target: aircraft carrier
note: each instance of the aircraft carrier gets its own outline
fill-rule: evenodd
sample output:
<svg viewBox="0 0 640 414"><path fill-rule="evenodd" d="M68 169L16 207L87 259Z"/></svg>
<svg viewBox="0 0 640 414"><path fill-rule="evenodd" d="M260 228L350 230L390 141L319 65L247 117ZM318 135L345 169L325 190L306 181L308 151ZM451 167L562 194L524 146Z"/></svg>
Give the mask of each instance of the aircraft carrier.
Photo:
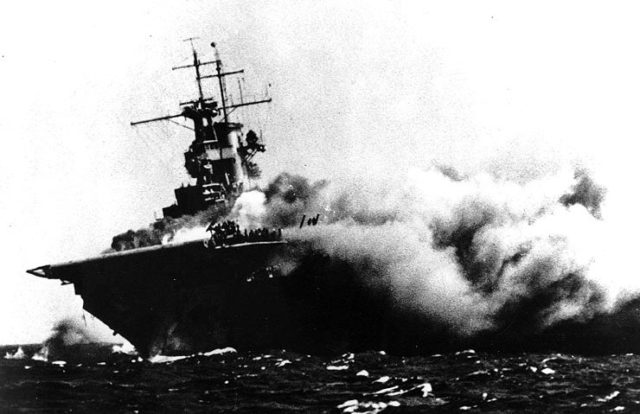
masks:
<svg viewBox="0 0 640 414"><path fill-rule="evenodd" d="M311 352L336 352L346 350L390 348L390 342L405 343L406 338L393 330L398 324L391 319L408 316L390 310L391 302L385 293L360 288L361 281L341 263L322 254L313 253L308 245L284 241L280 229L242 229L234 222L222 221L236 200L261 173L253 157L266 149L260 136L251 130L245 134L241 123L231 121L230 114L239 107L268 103L270 98L232 103L227 98L225 78L244 72L240 70L225 71L216 48L212 42L215 59L202 61L192 44L192 62L172 69L194 69L198 92L197 99L181 103L178 113L130 123L136 125L184 118L189 121L195 137L185 153L185 168L195 183L175 189L176 202L162 210L166 220L208 212L213 218L210 227L211 237L203 240L167 244L142 243L129 233L115 237L111 252L83 260L41 266L28 270L30 274L74 285L75 291L83 300L84 309L131 342L141 354L207 351L217 347L230 346L240 349L293 349ZM205 79L217 80L218 98L205 95ZM316 215L306 223L314 225L318 219Z"/></svg>
<svg viewBox="0 0 640 414"><path fill-rule="evenodd" d="M163 209L164 217L151 226L162 236L188 218L206 218L211 237L185 242L168 242L162 237L143 237L132 231L114 237L110 252L83 260L40 266L26 271L32 275L73 284L86 310L132 343L142 355L199 352L229 346L242 350L284 349L309 353L330 353L384 350L392 353L411 354L438 352L472 346L478 349L522 351L551 349L593 353L612 352L611 338L617 338L616 350L622 352L636 351L639 340L636 325L640 299L631 300L612 314L597 314L590 320L569 320L540 331L531 328L538 307L544 306L555 296L548 294L515 303L496 316L496 326L471 337L463 336L429 313L412 311L393 297L393 289L376 283L367 270L368 263L353 264L342 258L329 255L292 233L305 225L315 225L321 217L312 211L289 229L242 228L227 217L239 196L250 189L261 172L253 157L266 150L261 135L252 131L244 132L244 126L230 117L236 108L270 102L268 97L251 101L232 102L227 98L225 78L244 72L240 70L225 71L215 45L214 59L201 61L193 46L191 63L173 69L194 69L198 91L196 99L180 103L177 113L131 123L135 125L185 118L195 137L184 154L186 169L193 183L175 189L176 203ZM205 95L205 79L216 80L217 97Z"/></svg>

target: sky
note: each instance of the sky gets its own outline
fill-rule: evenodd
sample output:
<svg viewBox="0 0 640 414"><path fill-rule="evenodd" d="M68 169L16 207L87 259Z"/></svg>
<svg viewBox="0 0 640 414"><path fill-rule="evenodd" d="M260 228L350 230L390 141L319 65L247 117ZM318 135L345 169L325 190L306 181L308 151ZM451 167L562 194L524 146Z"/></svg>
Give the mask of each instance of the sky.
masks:
<svg viewBox="0 0 640 414"><path fill-rule="evenodd" d="M170 67L190 62L190 45L182 40L192 36L204 59L212 57L210 43L215 40L227 69L245 68L243 87L245 98L263 96L267 89L274 102L266 107L234 113L248 126L263 132L268 150L259 160L266 180L285 170L315 179L386 179L402 177L408 167L427 168L433 164L451 165L468 174L485 170L522 181L569 166L588 168L609 190L610 197L618 202L625 220L634 214L640 84L638 7L632 2L559 2L292 1L225 1L55 2L35 1L10 4L0 17L0 134L3 148L0 152L0 224L3 259L0 277L0 344L42 342L58 319L82 316L82 303L71 287L25 275L27 268L98 254L110 245L112 235L151 223L165 205L173 203L173 188L187 181L182 156L191 139L188 131L168 122L132 128L128 122L176 112L178 102L193 97L196 91L191 71L171 71ZM236 81L229 81L228 88L237 100ZM620 236L631 244L634 232Z"/></svg>

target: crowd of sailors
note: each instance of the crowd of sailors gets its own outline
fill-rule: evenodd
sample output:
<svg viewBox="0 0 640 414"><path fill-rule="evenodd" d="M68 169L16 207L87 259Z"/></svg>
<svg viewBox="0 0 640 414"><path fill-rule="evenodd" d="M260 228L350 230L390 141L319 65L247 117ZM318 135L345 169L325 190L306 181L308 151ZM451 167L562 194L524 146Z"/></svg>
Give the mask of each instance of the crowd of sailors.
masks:
<svg viewBox="0 0 640 414"><path fill-rule="evenodd" d="M248 242L274 241L281 240L282 236L282 229L273 229L261 228L249 230L245 229L242 231L238 223L233 220L227 220L222 222L212 222L207 229L211 234L210 242L217 246L222 246Z"/></svg>

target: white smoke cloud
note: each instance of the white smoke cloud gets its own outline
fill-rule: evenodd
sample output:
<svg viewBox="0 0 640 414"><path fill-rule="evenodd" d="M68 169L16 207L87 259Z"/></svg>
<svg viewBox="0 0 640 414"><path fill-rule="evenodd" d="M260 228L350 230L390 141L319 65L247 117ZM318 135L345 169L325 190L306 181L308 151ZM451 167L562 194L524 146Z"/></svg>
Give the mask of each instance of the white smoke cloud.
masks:
<svg viewBox="0 0 640 414"><path fill-rule="evenodd" d="M611 259L607 253L616 242L608 222L598 216L599 204L570 204L567 199L581 199L573 194L582 188L583 175L564 170L525 182L517 182L483 173L460 180L433 167L427 171L410 170L405 180L387 184L383 182L334 183L303 199L284 201L284 197L273 197L267 201L262 222L269 222L269 215L282 219L283 213L296 215L322 213L321 225L287 232L289 239L308 242L316 249L350 264L370 288L390 290L398 304L423 313L463 334L470 334L501 326L510 312L528 312L535 328L544 328L566 320L588 320L597 314L614 310L621 301L638 294L638 286L623 285L611 277L606 263ZM602 197L583 197L583 201L596 200L600 203Z"/></svg>
<svg viewBox="0 0 640 414"><path fill-rule="evenodd" d="M230 216L237 221L242 228L262 227L262 219L265 215L266 212L265 207L265 196L263 192L254 190L249 192L244 193L237 199Z"/></svg>
<svg viewBox="0 0 640 414"><path fill-rule="evenodd" d="M464 332L471 332L488 327L488 322L481 316L488 311L478 312L478 308L485 308L481 295L473 291L472 287L461 275L461 270L452 249L434 250L432 241L415 232L415 223L396 222L373 226L341 222L318 227L306 228L299 232L291 234L294 239L311 241L315 249L323 251L336 258L350 263L363 278L363 282L371 289L382 289L391 291L398 302L415 310L426 313L443 322L447 322Z"/></svg>

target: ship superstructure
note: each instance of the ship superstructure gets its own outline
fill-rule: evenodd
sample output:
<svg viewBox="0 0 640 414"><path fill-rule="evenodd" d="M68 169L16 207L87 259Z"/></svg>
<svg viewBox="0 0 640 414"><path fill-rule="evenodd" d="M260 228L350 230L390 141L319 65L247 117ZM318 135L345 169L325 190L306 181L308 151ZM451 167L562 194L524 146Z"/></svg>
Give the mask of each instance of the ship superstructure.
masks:
<svg viewBox="0 0 640 414"><path fill-rule="evenodd" d="M163 216L175 218L184 215L191 215L215 205L230 205L249 185L249 180L259 178L260 170L252 158L259 152L265 152L265 147L257 133L251 130L245 135L242 123L230 121L230 115L235 109L246 106L268 103L272 100L267 97L258 100L235 103L228 102L225 84L225 77L244 73L244 69L225 71L215 43L211 43L215 59L202 62L193 44L194 38L190 38L192 49L192 60L190 64L173 67L172 70L194 69L198 95L196 99L180 103L181 109L179 113L133 122L131 126L183 117L191 121L194 139L184 154L186 170L196 183L174 189L176 203L163 209ZM205 96L205 83L207 79L217 79L218 100L212 96ZM204 73L211 67L216 68L214 73Z"/></svg>

